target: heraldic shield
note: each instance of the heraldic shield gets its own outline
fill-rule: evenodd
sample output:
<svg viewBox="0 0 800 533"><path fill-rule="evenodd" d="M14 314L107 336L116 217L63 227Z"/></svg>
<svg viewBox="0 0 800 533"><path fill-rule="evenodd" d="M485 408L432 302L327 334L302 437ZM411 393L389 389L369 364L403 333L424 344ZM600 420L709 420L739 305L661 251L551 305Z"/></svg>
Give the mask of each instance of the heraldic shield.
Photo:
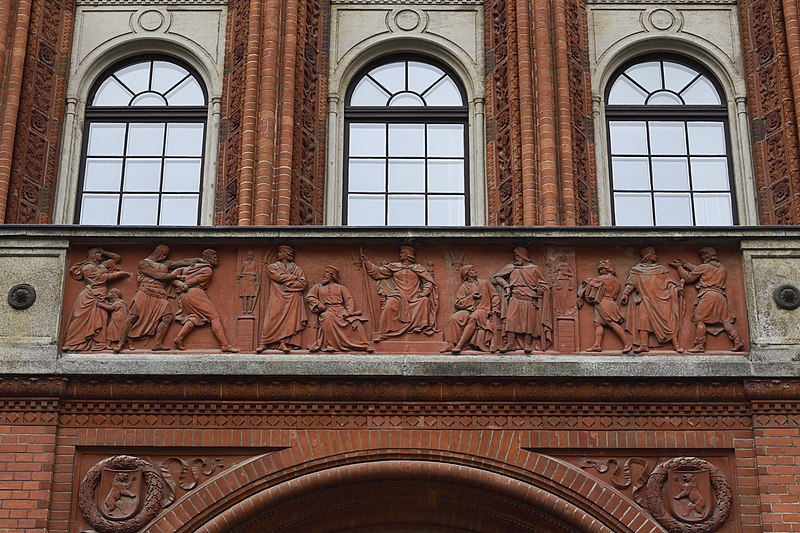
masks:
<svg viewBox="0 0 800 533"><path fill-rule="evenodd" d="M666 496L667 506L674 518L686 522L700 522L707 519L714 511L716 498L715 498L709 470L670 470L668 474L668 481L666 485L667 498Z"/></svg>
<svg viewBox="0 0 800 533"><path fill-rule="evenodd" d="M140 512L143 502L143 473L141 468L122 469L118 468L103 468L100 485L95 493L97 509L106 519L118 521L129 519Z"/></svg>

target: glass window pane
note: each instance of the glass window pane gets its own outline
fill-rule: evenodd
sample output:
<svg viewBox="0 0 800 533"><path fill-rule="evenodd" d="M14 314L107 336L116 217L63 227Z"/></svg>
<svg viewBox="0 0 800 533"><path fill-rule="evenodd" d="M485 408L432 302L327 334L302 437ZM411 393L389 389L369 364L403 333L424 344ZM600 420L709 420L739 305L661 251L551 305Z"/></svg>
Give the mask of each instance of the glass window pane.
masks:
<svg viewBox="0 0 800 533"><path fill-rule="evenodd" d="M402 196L390 196L388 200L388 224L394 226L425 226L425 195L404 195Z"/></svg>
<svg viewBox="0 0 800 533"><path fill-rule="evenodd" d="M87 158L85 164L84 184L83 187L84 191L119 191L120 187L122 170L122 159L113 158Z"/></svg>
<svg viewBox="0 0 800 533"><path fill-rule="evenodd" d="M648 62L639 63L628 68L624 73L649 92L654 92L663 88L661 70L661 65L659 61L646 61Z"/></svg>
<svg viewBox="0 0 800 533"><path fill-rule="evenodd" d="M351 105L356 106L386 106L390 95L374 82L367 77L363 77L357 84L351 96Z"/></svg>
<svg viewBox="0 0 800 533"><path fill-rule="evenodd" d="M428 106L459 106L463 105L462 95L455 83L448 77L443 79L435 85L427 92L423 95Z"/></svg>
<svg viewBox="0 0 800 533"><path fill-rule="evenodd" d="M360 124L354 123L350 125L349 138L349 154L352 156L382 156L386 155L386 124Z"/></svg>
<svg viewBox="0 0 800 533"><path fill-rule="evenodd" d="M127 159L125 167L124 191L131 192L157 192L160 190L161 178L161 159Z"/></svg>
<svg viewBox="0 0 800 533"><path fill-rule="evenodd" d="M615 225L620 226L653 226L652 204L651 195L648 193L614 193L614 203Z"/></svg>
<svg viewBox="0 0 800 533"><path fill-rule="evenodd" d="M173 63L164 61L154 61L152 80L152 90L163 93L168 91L189 74L187 70Z"/></svg>
<svg viewBox="0 0 800 533"><path fill-rule="evenodd" d="M425 156L425 124L388 124L389 142L389 156Z"/></svg>
<svg viewBox="0 0 800 533"><path fill-rule="evenodd" d="M202 156L204 128L204 124L200 123L170 123L167 125L166 152L166 156Z"/></svg>
<svg viewBox="0 0 800 533"><path fill-rule="evenodd" d="M192 226L197 225L197 220L199 199L199 195L195 194L190 194L186 195L166 195L162 196L161 209L161 216L160 225L187 226Z"/></svg>
<svg viewBox="0 0 800 533"><path fill-rule="evenodd" d="M198 158L194 159L165 159L164 166L163 191L168 192L196 192L200 190L201 172L201 159Z"/></svg>
<svg viewBox="0 0 800 533"><path fill-rule="evenodd" d="M463 157L464 153L464 124L429 124L427 127L428 134L427 143L429 157Z"/></svg>
<svg viewBox="0 0 800 533"><path fill-rule="evenodd" d="M348 190L351 192L385 192L385 160L381 159L349 159Z"/></svg>
<svg viewBox="0 0 800 533"><path fill-rule="evenodd" d="M650 190L651 186L648 159L643 157L612 157L612 172L613 188L616 190Z"/></svg>
<svg viewBox="0 0 800 533"><path fill-rule="evenodd" d="M401 61L379 66L370 71L369 75L377 81L382 86L392 94L406 90L405 67L405 62Z"/></svg>
<svg viewBox="0 0 800 533"><path fill-rule="evenodd" d="M721 105L720 96L716 89L708 78L701 76L686 89L682 94L685 102L689 105Z"/></svg>
<svg viewBox="0 0 800 533"><path fill-rule="evenodd" d="M661 91L650 96L650 97L647 101L647 105L683 105L683 103L680 98L680 97L673 93L666 91Z"/></svg>
<svg viewBox="0 0 800 533"><path fill-rule="evenodd" d="M721 157L716 157L712 158L691 158L692 184L694 190L729 190L730 186L727 158Z"/></svg>
<svg viewBox="0 0 800 533"><path fill-rule="evenodd" d="M124 144L126 125L119 123L91 123L89 127L89 136L87 150L87 156L122 156L124 152Z"/></svg>
<svg viewBox="0 0 800 533"><path fill-rule="evenodd" d="M92 104L94 106L128 106L133 94L129 91L115 79L113 77L109 77L102 83L96 92Z"/></svg>
<svg viewBox="0 0 800 533"><path fill-rule="evenodd" d="M129 127L127 147L127 155L132 156L149 156L156 155L161 156L163 152L164 132L165 124L161 123L130 123Z"/></svg>
<svg viewBox="0 0 800 533"><path fill-rule="evenodd" d="M687 193L655 193L655 217L657 226L689 226L693 225L691 209L691 196Z"/></svg>
<svg viewBox="0 0 800 533"><path fill-rule="evenodd" d="M115 71L115 76L130 89L133 94L137 94L149 90L151 61L140 62Z"/></svg>
<svg viewBox="0 0 800 533"><path fill-rule="evenodd" d="M158 221L158 195L125 194L122 200L122 209L120 225L157 225Z"/></svg>
<svg viewBox="0 0 800 533"><path fill-rule="evenodd" d="M423 106L426 104L417 94L404 92L393 97L389 103L389 107L416 107Z"/></svg>
<svg viewBox="0 0 800 533"><path fill-rule="evenodd" d="M445 74L441 69L433 65L414 61L409 61L408 66L409 71L408 80L408 90L422 94L428 89Z"/></svg>
<svg viewBox="0 0 800 533"><path fill-rule="evenodd" d="M689 190L689 171L687 158L676 158L654 157L652 161L653 186L654 190L680 190L685 191Z"/></svg>
<svg viewBox="0 0 800 533"><path fill-rule="evenodd" d="M163 107L167 105L166 100L159 94L151 92L145 92L147 93L140 94L133 98L130 105L134 107Z"/></svg>
<svg viewBox="0 0 800 533"><path fill-rule="evenodd" d="M425 192L425 159L402 160L390 159L388 163L388 188L389 192Z"/></svg>
<svg viewBox="0 0 800 533"><path fill-rule="evenodd" d="M348 196L348 219L347 224L353 226L382 226L386 225L385 216L385 195L366 195L352 194Z"/></svg>
<svg viewBox="0 0 800 533"><path fill-rule="evenodd" d="M204 106L206 102L201 86L194 77L190 77L182 81L178 86L171 90L165 95L170 106Z"/></svg>
<svg viewBox="0 0 800 533"><path fill-rule="evenodd" d="M445 196L428 196L428 225L433 226L463 226L465 223L465 199L463 195L449 195Z"/></svg>
<svg viewBox="0 0 800 533"><path fill-rule="evenodd" d="M609 92L608 105L641 105L645 104L647 93L623 76L619 76Z"/></svg>
<svg viewBox="0 0 800 533"><path fill-rule="evenodd" d="M459 159L451 159L447 160L428 160L428 191L437 193L444 192L453 192L464 193L465 184L464 161Z"/></svg>
<svg viewBox="0 0 800 533"><path fill-rule="evenodd" d="M611 152L615 155L629 154L634 155L646 155L648 152L647 147L646 122L610 121Z"/></svg>
<svg viewBox="0 0 800 533"><path fill-rule="evenodd" d="M701 193L694 196L695 205L696 223L699 226L728 226L733 224L732 205L731 195L727 193Z"/></svg>
<svg viewBox="0 0 800 533"><path fill-rule="evenodd" d="M691 68L680 64L664 60L663 65L664 71L665 89L669 89L679 94L699 73Z"/></svg>
<svg viewBox="0 0 800 533"><path fill-rule="evenodd" d="M118 212L119 198L119 194L84 194L82 198L80 220L80 224L89 225L116 225Z"/></svg>
<svg viewBox="0 0 800 533"><path fill-rule="evenodd" d="M667 122L649 121L650 145L650 150L653 155L682 155L686 154L686 143L685 126L683 122Z"/></svg>
<svg viewBox="0 0 800 533"><path fill-rule="evenodd" d="M688 122L690 155L726 155L726 150L724 126L722 122Z"/></svg>

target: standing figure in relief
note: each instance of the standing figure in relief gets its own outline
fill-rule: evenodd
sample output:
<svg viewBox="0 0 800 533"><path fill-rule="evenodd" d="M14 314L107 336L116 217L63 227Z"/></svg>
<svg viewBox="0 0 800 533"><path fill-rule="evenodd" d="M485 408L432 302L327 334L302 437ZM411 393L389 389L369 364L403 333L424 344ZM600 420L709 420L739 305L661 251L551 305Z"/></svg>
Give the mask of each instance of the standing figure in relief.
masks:
<svg viewBox="0 0 800 533"><path fill-rule="evenodd" d="M436 314L439 302L437 286L431 273L415 261L415 249L410 246L400 246L400 261L378 266L371 262L362 253L361 262L368 275L379 282L379 289L385 302L381 310L379 322L374 340L376 342L407 333L423 333L429 336L439 331L435 328Z"/></svg>
<svg viewBox="0 0 800 533"><path fill-rule="evenodd" d="M499 320L500 310L500 298L490 281L479 279L477 272L473 265L466 264L459 269L462 282L456 293L454 305L457 310L449 319L445 332L446 347L442 352L450 351L456 355L466 348L473 347L480 351L489 352L494 330L492 319Z"/></svg>
<svg viewBox="0 0 800 533"><path fill-rule="evenodd" d="M276 262L268 266L267 273L270 281L265 315L263 323L260 341L255 353L261 353L266 349L275 345L278 350L288 353L293 349L301 349L301 333L307 322L307 312L302 292L306 289L307 283L303 270L293 262L294 256L294 249L289 246L283 245L278 247L278 256Z"/></svg>
<svg viewBox="0 0 800 533"><path fill-rule="evenodd" d="M202 259L176 271L180 280L173 281L173 285L177 288L179 304L176 320L183 325L173 342L180 351L185 349L184 342L185 338L194 328L210 324L212 332L220 344L222 352L235 353L240 351L229 343L224 330L218 310L207 294L207 289L215 269L220 262L217 252L211 249L205 249L202 254Z"/></svg>
<svg viewBox="0 0 800 533"><path fill-rule="evenodd" d="M174 318L173 312L168 301L168 290L172 281L179 278L174 270L181 267L187 266L202 259L198 258L190 258L179 260L167 260L170 248L165 245L158 245L150 255L139 263L137 269L138 288L131 303L130 310L130 320L131 326L128 335L130 339L148 338L153 337L154 343L152 351L170 350L163 342L168 329Z"/></svg>
<svg viewBox="0 0 800 533"><path fill-rule="evenodd" d="M242 302L242 313L245 315L252 315L255 307L255 304L259 289L258 266L254 259L254 255L252 251L248 251L242 264L241 272L237 278L239 293L239 297Z"/></svg>
<svg viewBox="0 0 800 533"><path fill-rule="evenodd" d="M609 328L619 338L623 345L623 354L632 351L632 346L626 336L622 325L625 319L621 313L617 302L622 286L617 278L615 269L610 260L604 260L599 263L597 269L600 276L582 281L578 289L577 307L583 307L583 300L594 306L594 316L593 321L595 329L594 336L594 344L585 351L590 352L601 352L605 328Z"/></svg>
<svg viewBox="0 0 800 533"><path fill-rule="evenodd" d="M679 341L679 331L682 312L684 287L673 279L668 268L658 263L655 248L646 246L640 252L641 262L631 268L623 292L621 303L627 306L629 297L634 292L633 305L629 306L626 328L634 337L634 353L649 352L649 335L653 335L659 344L671 343L677 353L684 353Z"/></svg>
<svg viewBox="0 0 800 533"><path fill-rule="evenodd" d="M527 353L534 351L547 351L552 340L552 329L550 288L540 268L530 260L528 250L523 247L518 247L514 249L514 260L492 276L492 282L502 287L506 303L503 315L506 343L500 350L501 354L521 348Z"/></svg>
<svg viewBox="0 0 800 533"><path fill-rule="evenodd" d="M318 316L318 332L316 341L309 349L313 352L319 351L338 352L349 350L373 352L372 348L369 344L362 322L366 321L355 308L355 303L349 290L339 283L339 271L335 266L327 265L321 282L312 286L306 298L312 312Z"/></svg>
<svg viewBox="0 0 800 533"><path fill-rule="evenodd" d="M717 335L725 330L733 344L732 352L743 351L744 346L734 325L736 318L730 310L725 292L726 286L727 272L723 265L719 262L716 250L710 247L703 247L698 252L703 264L696 266L681 259L677 259L670 264L686 282L695 283L698 293L693 308L693 321L695 325L695 346L688 351L692 353L701 353L705 352L706 332Z"/></svg>
<svg viewBox="0 0 800 533"><path fill-rule="evenodd" d="M119 289L113 288L108 291L107 302L98 304L103 308L107 310L110 314L107 330L107 341L110 348L116 353L120 352L128 343L128 330L130 326L129 315L129 307L123 298Z"/></svg>
<svg viewBox="0 0 800 533"><path fill-rule="evenodd" d="M74 279L85 283L85 287L80 293L74 302L63 345L63 349L67 351L79 351L102 350L107 348L106 327L108 316L104 307L107 294L107 284L115 280L130 277L131 273L119 270L118 263L120 259L120 255L98 248L90 248L87 253L87 259L70 267L70 274Z"/></svg>

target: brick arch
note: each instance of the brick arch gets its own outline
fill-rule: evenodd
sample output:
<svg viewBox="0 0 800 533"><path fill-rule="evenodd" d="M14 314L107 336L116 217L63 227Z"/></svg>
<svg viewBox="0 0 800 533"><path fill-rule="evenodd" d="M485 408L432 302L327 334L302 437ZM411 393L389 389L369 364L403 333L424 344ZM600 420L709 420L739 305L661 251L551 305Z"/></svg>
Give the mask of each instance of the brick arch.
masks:
<svg viewBox="0 0 800 533"><path fill-rule="evenodd" d="M434 485L438 490L473 498L482 515L493 516L496 524L521 526L519 517L525 515L529 521L550 520L545 530L537 529L532 521L524 531L633 532L664 532L662 527L627 497L571 465L538 453L522 451L509 463L494 457L482 457L458 451L427 450L420 448L394 448L356 451L324 455L324 450L318 450L317 457L301 459L299 449L311 452L315 447L299 446L256 457L213 479L178 501L153 521L146 530L154 532L170 531L212 533L248 531L247 525L263 527L271 510L300 499L321 504L331 492L350 486L374 496L364 500L377 502L388 493L386 488L417 481L425 491ZM461 531L458 523L433 523L422 516L417 522L430 531ZM335 505L328 505L329 511L324 520L329 524L354 510ZM392 531L388 524L359 524L349 529L366 528L373 531ZM497 502L521 510L523 514L497 511ZM297 515L295 520L300 524L315 517ZM507 449L495 448L494 456L506 456ZM499 531L499 527L488 524L482 531ZM450 500L440 504L451 509L455 504ZM381 505L395 505L394 499Z"/></svg>

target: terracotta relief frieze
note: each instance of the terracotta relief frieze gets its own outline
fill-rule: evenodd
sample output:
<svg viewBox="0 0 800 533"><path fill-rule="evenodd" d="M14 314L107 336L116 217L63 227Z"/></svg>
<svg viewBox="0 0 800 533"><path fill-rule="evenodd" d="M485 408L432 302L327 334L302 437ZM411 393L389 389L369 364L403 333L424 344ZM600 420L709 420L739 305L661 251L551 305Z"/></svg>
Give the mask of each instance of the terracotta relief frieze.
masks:
<svg viewBox="0 0 800 533"><path fill-rule="evenodd" d="M599 353L610 355L736 353L747 347L742 259L736 248L623 246L609 248L526 245L459 246L447 247L380 244L376 246L330 246L321 241L314 244L207 248L164 244L148 249L137 245L111 251L101 247L73 248L63 315L62 347L65 352L190 352L256 353L265 356L282 353L405 353L478 355L482 354ZM695 264L683 258L699 256Z"/></svg>

